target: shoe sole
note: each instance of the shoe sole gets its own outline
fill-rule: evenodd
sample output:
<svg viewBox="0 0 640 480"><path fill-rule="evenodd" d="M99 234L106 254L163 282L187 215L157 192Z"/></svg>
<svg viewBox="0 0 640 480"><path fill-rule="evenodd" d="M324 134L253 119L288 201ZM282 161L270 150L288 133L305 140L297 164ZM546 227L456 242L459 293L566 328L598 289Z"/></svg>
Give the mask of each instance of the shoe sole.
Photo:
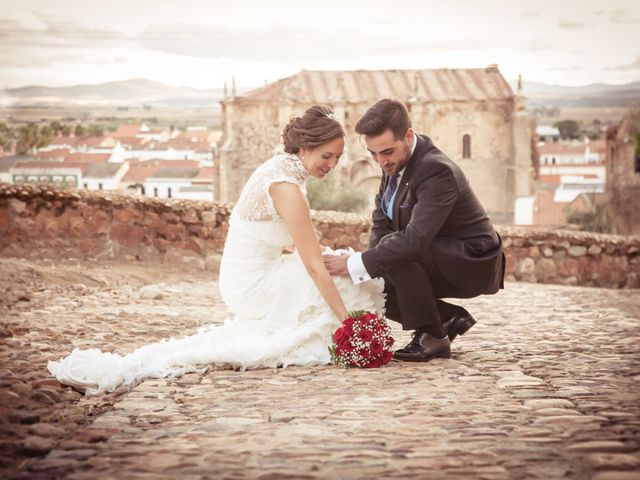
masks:
<svg viewBox="0 0 640 480"><path fill-rule="evenodd" d="M428 357L424 358L412 357L397 357L394 353L394 359L402 361L421 362L425 362L429 361L433 359L440 358L451 359L451 351L445 352Z"/></svg>
<svg viewBox="0 0 640 480"><path fill-rule="evenodd" d="M450 341L452 341L459 335L463 335L471 328L477 323L475 319L469 317L462 320L461 324L456 330L450 338Z"/></svg>

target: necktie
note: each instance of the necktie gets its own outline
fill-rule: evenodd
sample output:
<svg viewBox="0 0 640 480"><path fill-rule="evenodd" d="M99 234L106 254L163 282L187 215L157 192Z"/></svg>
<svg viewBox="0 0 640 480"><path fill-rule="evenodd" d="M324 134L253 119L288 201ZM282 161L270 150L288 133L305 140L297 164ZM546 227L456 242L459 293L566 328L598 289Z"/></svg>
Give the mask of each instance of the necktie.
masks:
<svg viewBox="0 0 640 480"><path fill-rule="evenodd" d="M396 175L391 176L389 180L388 184L383 194L382 203L383 210L388 210L390 202L397 188L399 174L394 174Z"/></svg>

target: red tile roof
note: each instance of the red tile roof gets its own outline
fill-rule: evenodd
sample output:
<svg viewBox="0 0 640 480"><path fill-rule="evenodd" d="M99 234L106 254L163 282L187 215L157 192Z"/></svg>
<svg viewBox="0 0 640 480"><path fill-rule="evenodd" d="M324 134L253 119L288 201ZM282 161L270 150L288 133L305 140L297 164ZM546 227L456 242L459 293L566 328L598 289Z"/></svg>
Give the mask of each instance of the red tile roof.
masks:
<svg viewBox="0 0 640 480"><path fill-rule="evenodd" d="M81 138L75 137L52 137L51 142L50 140L50 145L63 145L76 146Z"/></svg>
<svg viewBox="0 0 640 480"><path fill-rule="evenodd" d="M127 146L131 148L137 149L143 146L149 142L149 138L143 138L132 136L126 136L121 137L116 138L122 145Z"/></svg>
<svg viewBox="0 0 640 480"><path fill-rule="evenodd" d="M201 181L199 182L206 181L212 181L214 177L214 168L212 167L201 167L197 175L192 179L195 181Z"/></svg>
<svg viewBox="0 0 640 480"><path fill-rule="evenodd" d="M539 147L539 154L585 154L586 145L582 144L578 145L574 145L558 143L550 142L552 143L546 143Z"/></svg>
<svg viewBox="0 0 640 480"><path fill-rule="evenodd" d="M30 162L19 162L14 165L13 168L30 169L48 169L53 170L62 169L79 168L83 173L90 164L89 163L57 162L35 161Z"/></svg>
<svg viewBox="0 0 640 480"><path fill-rule="evenodd" d="M198 161L192 160L149 160L143 161L135 160L130 162L130 168L123 178L122 182L134 182L139 183L144 181L161 169L166 168L197 168L199 163Z"/></svg>
<svg viewBox="0 0 640 480"><path fill-rule="evenodd" d="M562 176L578 176L589 179L600 178L595 174L586 173L588 174L576 174L572 175L570 174L556 175L558 174L539 175L538 180L542 183L550 185L560 185ZM585 166L594 166L592 164Z"/></svg>
<svg viewBox="0 0 640 480"><path fill-rule="evenodd" d="M90 137L84 138L79 140L78 146L84 146L96 148L101 146L109 137L107 136L104 136L100 137Z"/></svg>
<svg viewBox="0 0 640 480"><path fill-rule="evenodd" d="M110 153L102 154L104 153L90 153L79 152L75 153L71 153L65 158L64 162L94 163L97 162L107 162L111 157Z"/></svg>
<svg viewBox="0 0 640 480"><path fill-rule="evenodd" d="M236 97L233 102L273 101L278 102L285 96L303 104L320 103L332 103L341 98L350 103L370 103L372 98L407 98L414 95L418 101L446 101L501 100L514 97L511 88L497 68L489 67L481 69L454 69L390 70L324 71L303 71Z"/></svg>
<svg viewBox="0 0 640 480"><path fill-rule="evenodd" d="M129 137L133 137L140 132L141 125L129 124L122 124L118 126L116 131L113 135L114 138Z"/></svg>
<svg viewBox="0 0 640 480"><path fill-rule="evenodd" d="M161 167L154 165L132 165L127 172L123 178L121 182L128 182L139 183L144 182L147 178L151 176L158 170L163 167Z"/></svg>
<svg viewBox="0 0 640 480"><path fill-rule="evenodd" d="M71 153L69 148L58 148L53 150L47 151L39 151L35 154L35 158L43 160L53 158L65 158Z"/></svg>
<svg viewBox="0 0 640 480"><path fill-rule="evenodd" d="M177 139L193 141L195 138L197 142L198 141L204 141L208 142L210 137L213 132L209 130L198 130L196 131L192 131L180 132L176 138Z"/></svg>

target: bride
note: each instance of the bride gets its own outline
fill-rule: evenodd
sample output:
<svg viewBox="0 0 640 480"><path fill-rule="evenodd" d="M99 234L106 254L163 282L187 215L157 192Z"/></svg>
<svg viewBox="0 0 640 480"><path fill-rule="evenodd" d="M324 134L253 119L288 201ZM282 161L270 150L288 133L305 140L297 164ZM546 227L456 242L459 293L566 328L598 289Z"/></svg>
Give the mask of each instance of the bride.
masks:
<svg viewBox="0 0 640 480"><path fill-rule="evenodd" d="M83 390L89 396L112 390L122 385L131 386L146 378L175 377L210 364L228 364L236 368L285 367L291 365L309 365L330 363L329 349L331 334L347 316L348 310L381 311L384 307L383 280L377 279L354 285L348 277L331 277L324 265L321 248L316 237L305 192L305 180L310 176L321 179L335 167L345 147L344 130L329 107L313 105L300 117L293 118L283 130L284 153L276 155L258 167L248 180L230 216L230 225L221 260L219 283L222 298L233 315L222 325L208 327L191 336L149 344L123 356L94 349L84 350L76 349L62 361L49 361L48 370L62 383Z"/></svg>

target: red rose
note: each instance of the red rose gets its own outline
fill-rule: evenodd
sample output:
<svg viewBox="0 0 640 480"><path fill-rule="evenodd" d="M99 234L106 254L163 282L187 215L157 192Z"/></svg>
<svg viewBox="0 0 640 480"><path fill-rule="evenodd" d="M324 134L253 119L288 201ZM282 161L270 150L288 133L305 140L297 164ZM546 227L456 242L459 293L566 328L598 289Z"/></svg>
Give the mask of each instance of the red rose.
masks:
<svg viewBox="0 0 640 480"><path fill-rule="evenodd" d="M382 359L377 358L377 359L372 360L364 366L366 367L364 368L378 368L382 366L384 364L383 363Z"/></svg>
<svg viewBox="0 0 640 480"><path fill-rule="evenodd" d="M388 337L385 342L387 347L388 348L389 348L394 345L394 339L392 337Z"/></svg>
<svg viewBox="0 0 640 480"><path fill-rule="evenodd" d="M343 352L352 352L354 349L354 347L351 342L347 341L349 340L347 339L340 345L340 349L341 348Z"/></svg>
<svg viewBox="0 0 640 480"><path fill-rule="evenodd" d="M383 353L382 359L383 365L389 363L393 356L393 352L389 351L387 351Z"/></svg>
<svg viewBox="0 0 640 480"><path fill-rule="evenodd" d="M372 322L378 319L378 316L374 313L368 313L362 316L363 319L368 321Z"/></svg>
<svg viewBox="0 0 640 480"><path fill-rule="evenodd" d="M344 332L345 334L343 327L339 327L334 333L333 336L333 340L337 343L339 343L342 338L344 337Z"/></svg>
<svg viewBox="0 0 640 480"><path fill-rule="evenodd" d="M352 329L353 325L355 321L352 317L349 317L343 321L343 327L348 327L346 328Z"/></svg>
<svg viewBox="0 0 640 480"><path fill-rule="evenodd" d="M373 333L366 329L364 329L359 332L358 336L363 342L367 342L371 341L373 337Z"/></svg>
<svg viewBox="0 0 640 480"><path fill-rule="evenodd" d="M382 342L376 339L372 339L370 347L371 349L371 353L376 356L381 354L382 353L384 348Z"/></svg>
<svg viewBox="0 0 640 480"><path fill-rule="evenodd" d="M358 350L358 354L363 358L366 360L370 359L371 357L371 353L368 349L364 348L362 348Z"/></svg>
<svg viewBox="0 0 640 480"><path fill-rule="evenodd" d="M353 336L353 324L348 324L345 322L344 322L342 327L345 337L349 338Z"/></svg>

